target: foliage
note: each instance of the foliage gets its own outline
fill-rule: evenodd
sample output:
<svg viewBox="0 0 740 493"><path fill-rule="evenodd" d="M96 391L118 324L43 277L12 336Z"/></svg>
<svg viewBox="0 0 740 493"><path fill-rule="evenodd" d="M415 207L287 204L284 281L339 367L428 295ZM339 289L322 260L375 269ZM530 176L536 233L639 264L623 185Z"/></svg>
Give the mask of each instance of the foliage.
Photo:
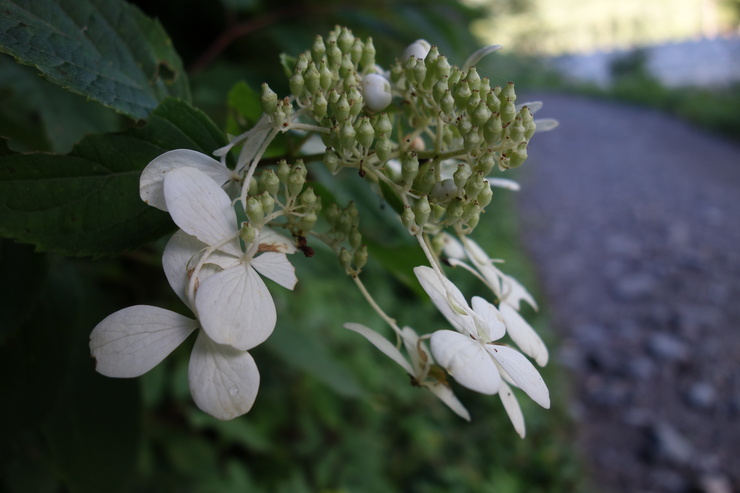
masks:
<svg viewBox="0 0 740 493"><path fill-rule="evenodd" d="M3 435L1 485L6 491L195 491L355 491L465 492L576 491L579 469L570 451L570 436L557 369L545 370L545 378L555 389L553 410L545 412L524 402L529 437L519 440L498 403L472 397L465 401L474 418L472 425L459 419L430 395L410 385L406 376L369 345L357 344L357 334L337 329L347 320L375 318L345 276L330 276L319 266L334 261L330 252L316 248L317 259L295 259L302 278L296 293L277 296L280 325L269 342L252 352L264 375L258 403L248 416L232 421L218 421L197 410L189 397L186 377L191 339L164 363L140 379L112 380L95 374L87 345L90 329L113 310L141 302L186 312L161 273L162 236L175 229L168 215L145 206L137 194L140 169L163 151L182 147L207 153L226 144L222 132L255 122L253 89L264 80L281 80L274 71L280 51L295 55L316 33L344 22L364 36L372 32L379 52L396 53L417 37L429 38L461 56L472 46L466 24L476 13L450 0L430 4L418 2L289 2L281 7L255 0L225 0L219 5L189 1L174 9L170 1L141 2L148 16L131 4L118 1L1 1L0 49L30 68L0 57L0 134L11 138L0 147L0 263L3 320L0 326L0 367L6 377L0 389L8 402L0 415ZM432 305L410 305L415 282L395 256L379 255L366 266L367 285L380 293L378 301L416 326L431 326L440 320ZM493 253L511 258L510 271L526 279L526 261L517 256L513 223L489 221L479 231L478 242L494 245ZM374 213L366 222L375 250L404 252L407 245L386 243L391 207L371 195L351 194ZM253 30L210 58L199 44L244 26ZM351 176L340 189L315 193L350 194L360 178ZM278 139L267 155L289 152L294 141ZM497 211L512 207L502 191L491 205ZM391 269L399 280L390 283L383 273ZM182 68L186 64L195 68L188 77ZM461 274L460 283L478 283ZM166 25L170 38L152 15Z"/></svg>

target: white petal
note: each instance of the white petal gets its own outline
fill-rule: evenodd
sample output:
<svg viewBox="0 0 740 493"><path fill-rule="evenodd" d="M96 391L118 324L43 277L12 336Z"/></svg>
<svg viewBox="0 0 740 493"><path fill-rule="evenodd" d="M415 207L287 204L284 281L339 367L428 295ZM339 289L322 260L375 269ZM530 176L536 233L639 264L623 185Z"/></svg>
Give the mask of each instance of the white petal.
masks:
<svg viewBox="0 0 740 493"><path fill-rule="evenodd" d="M559 126L559 122L554 119L538 119L533 121L536 126L535 133L545 132L553 130Z"/></svg>
<svg viewBox="0 0 740 493"><path fill-rule="evenodd" d="M196 151L185 149L179 149L164 153L153 160L143 169L140 179L140 195L143 201L149 205L167 212L167 207L163 190L163 183L165 174L173 169L186 167L199 169L209 176L221 186L231 180L232 172L218 161L206 155Z"/></svg>
<svg viewBox="0 0 740 493"><path fill-rule="evenodd" d="M442 240L443 246L443 251L446 256L451 259L464 259L466 256L465 251L461 243L455 238L451 235L447 233L442 233L440 236Z"/></svg>
<svg viewBox="0 0 740 493"><path fill-rule="evenodd" d="M522 284L512 277L504 274L499 271L502 284L502 291L501 296L503 301L513 306L516 310L520 310L520 302L523 301L527 302L530 306L536 310L538 309L538 305L530 293L526 290Z"/></svg>
<svg viewBox="0 0 740 493"><path fill-rule="evenodd" d="M531 114L535 114L538 111L543 107L543 101L532 101L530 102L521 103L516 105L516 109L517 113L525 106L529 109Z"/></svg>
<svg viewBox="0 0 740 493"><path fill-rule="evenodd" d="M192 168L179 168L171 171L166 174L164 182L164 193L169 211L175 223L187 233L212 246L219 244L229 237L235 237L238 231L236 214L229 198L225 191L212 179L199 170ZM221 249L235 256L239 256L241 251L236 240L224 245Z"/></svg>
<svg viewBox="0 0 740 493"><path fill-rule="evenodd" d="M507 303L504 302L500 304L499 309L503 317L506 324L507 332L522 352L533 358L541 366L546 365L549 357L547 348L541 338L534 330L514 308Z"/></svg>
<svg viewBox="0 0 740 493"><path fill-rule="evenodd" d="M414 373L417 377L426 374L429 365L433 363L432 358L428 349L424 343L419 341L419 337L415 331L409 327L404 327L402 330L402 338L404 346L410 358Z"/></svg>
<svg viewBox="0 0 740 493"><path fill-rule="evenodd" d="M472 300L472 308L484 321L485 334L479 334L482 341L487 343L497 340L504 336L506 332L506 327L502 316L496 307L484 299L476 296Z"/></svg>
<svg viewBox="0 0 740 493"><path fill-rule="evenodd" d="M187 298L186 293L189 277L189 270L193 267L195 263L191 261L199 252L207 247L203 242L179 229L169 240L164 250L162 260L163 267L165 274L172 289L187 306L192 309L190 302Z"/></svg>
<svg viewBox="0 0 740 493"><path fill-rule="evenodd" d="M293 241L289 238L276 232L270 228L265 227L260 230L259 239L259 251L265 251L289 254L295 253L297 250Z"/></svg>
<svg viewBox="0 0 740 493"><path fill-rule="evenodd" d="M491 53L499 50L503 48L502 45L495 44L497 45L492 45L486 46L478 50L471 54L464 64L462 68L463 71L467 71L470 67L475 65L485 56Z"/></svg>
<svg viewBox="0 0 740 493"><path fill-rule="evenodd" d="M137 305L120 310L108 316L93 329L89 342L91 354L96 361L96 370L105 376L129 378L139 376L149 371L158 364L188 337L191 332L197 328L196 321L171 311L153 306Z"/></svg>
<svg viewBox="0 0 740 493"><path fill-rule="evenodd" d="M486 180L489 184L491 186L499 188L507 189L513 191L519 191L521 187L518 183L514 181L509 179L499 178L486 178Z"/></svg>
<svg viewBox="0 0 740 493"><path fill-rule="evenodd" d="M375 331L361 324L355 323L345 323L343 326L347 329L351 330L363 336L378 349L402 367L412 376L416 376L413 368L394 345Z"/></svg>
<svg viewBox="0 0 740 493"><path fill-rule="evenodd" d="M242 264L213 275L201 282L195 298L198 317L206 333L216 343L229 345L240 350L248 350L264 342L273 331L276 323L276 309L272 298L267 288L255 270Z"/></svg>
<svg viewBox="0 0 740 493"><path fill-rule="evenodd" d="M266 140L273 130L272 120L267 114L263 114L254 127L240 136L243 140L243 146L238 158L236 172L241 173L244 169L257 155Z"/></svg>
<svg viewBox="0 0 740 493"><path fill-rule="evenodd" d="M192 352L189 364L189 383L192 396L197 406L205 412L221 420L229 420L247 413L251 408L256 398L260 381L259 371L251 355L245 351L240 351L228 346L219 345L210 340L202 331L199 334Z"/></svg>
<svg viewBox="0 0 740 493"><path fill-rule="evenodd" d="M529 361L526 357L514 349L506 346L494 345L487 345L486 348L495 359L512 379L516 385L520 388L533 400L544 408L550 408L549 392L544 381L536 369Z"/></svg>
<svg viewBox="0 0 740 493"><path fill-rule="evenodd" d="M454 394L452 390L448 385L441 383L435 383L433 384L425 384L426 387L459 416L465 420L470 421L470 414Z"/></svg>
<svg viewBox="0 0 740 493"><path fill-rule="evenodd" d="M250 265L262 275L268 278L289 290L293 290L298 280L296 276L294 267L283 253L266 252L252 259Z"/></svg>
<svg viewBox="0 0 740 493"><path fill-rule="evenodd" d="M495 364L482 344L466 335L447 330L440 330L431 335L431 350L436 362L446 370L457 382L466 387L477 392L490 395L497 392L501 382L501 378Z"/></svg>
<svg viewBox="0 0 740 493"><path fill-rule="evenodd" d="M424 266L416 266L414 271L421 285L435 305L450 323L454 327L461 332L477 335L477 330L473 317L475 316L457 287L446 278L441 278L432 268Z"/></svg>
<svg viewBox="0 0 740 493"><path fill-rule="evenodd" d="M524 417L517 399L512 390L503 380L499 392L500 398L505 410L511 421L516 431L522 439L526 436L526 431Z"/></svg>
<svg viewBox="0 0 740 493"><path fill-rule="evenodd" d="M413 55L416 59L424 59L430 51L431 47L430 43L423 39L418 39L413 43L406 48L401 56L401 60L405 61Z"/></svg>

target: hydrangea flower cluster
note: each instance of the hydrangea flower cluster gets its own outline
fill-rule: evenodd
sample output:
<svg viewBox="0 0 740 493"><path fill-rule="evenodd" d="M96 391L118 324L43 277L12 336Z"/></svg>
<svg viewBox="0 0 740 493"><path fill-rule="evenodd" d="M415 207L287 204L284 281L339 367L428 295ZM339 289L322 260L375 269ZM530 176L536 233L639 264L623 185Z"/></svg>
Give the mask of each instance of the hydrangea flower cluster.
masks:
<svg viewBox="0 0 740 493"><path fill-rule="evenodd" d="M193 332L198 332L189 367L190 388L195 403L204 411L220 419L231 419L250 411L259 388L259 371L248 351L268 339L276 325L276 309L262 276L291 291L298 280L287 255L300 251L312 257L311 240L327 244L370 305L396 334L396 345L366 325L350 322L344 327L360 334L404 369L416 385L428 389L465 420L471 418L446 379L448 374L460 385L483 394L498 394L518 434L525 436L524 417L511 387L517 387L543 407L549 407L548 388L527 355L543 366L549 357L544 343L519 312L521 302L537 307L523 286L500 270L469 236L492 197L492 185L517 190L515 182L488 175L521 165L527 158L527 144L536 131L553 129L556 122L532 118L542 103L516 104L514 85L494 86L477 72L475 63L501 46L489 46L474 53L461 68L453 65L425 40L416 41L386 70L376 65L372 39L361 40L339 26L325 38L317 36L311 48L297 56L289 82L291 95L281 98L264 83L261 95L263 114L256 124L210 156L190 150L173 150L153 159L140 176L140 196L147 204L168 212L179 229L164 249L162 263L170 286L195 316L189 318L161 308L143 305L125 308L100 321L91 334L90 347L100 373L113 377L138 377L158 364ZM451 327L420 335L410 327L400 327L376 302L359 277L369 256L360 231L360 212L354 204L323 203L308 181L308 166L323 165L333 174L352 168L397 209L399 220L418 243L430 264L414 268L418 281ZM276 136L286 132L300 133L307 144L320 137L324 151L289 162L268 162L262 157ZM441 259L480 278L491 289L488 297L473 296L470 302L446 275ZM499 341L507 335L518 349Z"/></svg>

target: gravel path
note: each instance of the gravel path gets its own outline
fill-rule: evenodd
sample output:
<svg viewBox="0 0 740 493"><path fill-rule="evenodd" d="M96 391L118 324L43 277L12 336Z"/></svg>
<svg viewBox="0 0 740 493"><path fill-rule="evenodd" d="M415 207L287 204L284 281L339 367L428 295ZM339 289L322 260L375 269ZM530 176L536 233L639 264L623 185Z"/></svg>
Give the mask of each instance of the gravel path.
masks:
<svg viewBox="0 0 740 493"><path fill-rule="evenodd" d="M637 108L554 94L528 95L546 102L538 116L556 118L562 123L556 131L536 135L520 177L522 189L518 196L525 245L536 263L555 329L560 339L559 359L571 372L573 381L572 412L579 429L579 446L589 468L594 491L627 493L740 492L740 148L661 114Z"/></svg>

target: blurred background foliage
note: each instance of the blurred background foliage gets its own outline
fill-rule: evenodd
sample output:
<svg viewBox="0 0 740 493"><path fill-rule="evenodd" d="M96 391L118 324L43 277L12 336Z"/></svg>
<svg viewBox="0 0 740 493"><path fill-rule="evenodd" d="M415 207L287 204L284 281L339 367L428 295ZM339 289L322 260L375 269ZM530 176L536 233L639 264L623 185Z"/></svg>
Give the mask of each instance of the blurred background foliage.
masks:
<svg viewBox="0 0 740 493"><path fill-rule="evenodd" d="M186 312L165 281L160 260L165 240L112 258L74 259L34 252L32 247L4 239L0 244L0 298L4 317L0 326L1 415L2 431L0 489L11 492L379 492L572 492L581 489L579 467L572 450L573 437L566 411L568 387L552 364L542 372L554 402L548 412L521 398L528 432L524 441L517 437L498 399L456 390L474 418L471 424L459 419L429 393L412 387L403 371L356 334L341 329L343 322L354 321L378 328L383 325L343 274L333 255L318 248L314 258L293 257L300 282L293 294L271 285L280 316L274 336L253 351L263 379L256 404L249 415L222 423L197 410L187 388L188 343L153 371L136 380L110 380L95 373L87 344L90 331L105 316L128 305L149 304ZM288 89L279 61L281 52L293 55L309 47L316 34L325 34L337 24L348 26L358 37L372 36L382 65L386 65L412 41L424 37L459 64L478 46L469 25L486 14L483 8L454 1L305 1L221 0L143 0L136 2L145 13L162 21L189 72L194 105L204 110L222 129L233 124L236 112L227 95L242 80L255 89L265 80L281 95ZM3 54L0 60L0 132L15 150L68 152L83 135L118 130L140 125L94 103L58 88ZM347 176L333 191L344 203L351 197L370 213L362 215L364 234L373 242L376 255L364 272L364 280L386 311L421 332L429 332L443 321L430 303L411 303L414 287L406 283L414 263L400 261L411 248L384 204L355 176ZM494 257L506 258L506 271L534 289L534 277L516 242L516 221L508 192L498 192L474 238ZM512 59L499 66L489 59L487 73L497 84L527 73L528 62ZM544 313L525 313L552 346ZM472 277L457 271L452 279L466 289L484 289ZM327 179L316 171L315 180Z"/></svg>

